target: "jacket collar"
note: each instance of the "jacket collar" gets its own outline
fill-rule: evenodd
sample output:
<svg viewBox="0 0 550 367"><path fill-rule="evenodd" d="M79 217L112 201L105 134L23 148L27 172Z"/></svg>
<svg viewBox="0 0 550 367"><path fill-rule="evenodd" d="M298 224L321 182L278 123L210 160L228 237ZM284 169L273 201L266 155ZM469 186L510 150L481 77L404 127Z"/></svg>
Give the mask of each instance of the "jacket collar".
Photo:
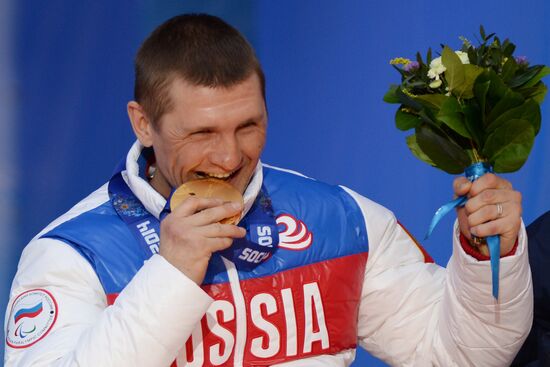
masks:
<svg viewBox="0 0 550 367"><path fill-rule="evenodd" d="M132 146L127 155L126 162L126 168L121 174L131 190L142 203L149 212L157 218L166 205L166 199L153 188L145 178L142 165L140 166L139 161L144 148L137 140ZM261 188L263 179L262 166L261 162L258 162L251 181L247 187L244 194L244 210L241 217L244 217L254 202Z"/></svg>

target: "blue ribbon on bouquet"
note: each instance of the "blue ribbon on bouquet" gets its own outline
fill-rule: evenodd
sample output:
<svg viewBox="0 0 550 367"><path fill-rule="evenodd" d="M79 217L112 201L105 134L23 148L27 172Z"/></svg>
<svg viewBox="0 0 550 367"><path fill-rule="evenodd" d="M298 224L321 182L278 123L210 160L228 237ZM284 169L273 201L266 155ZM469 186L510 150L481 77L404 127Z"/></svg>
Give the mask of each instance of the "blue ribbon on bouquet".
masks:
<svg viewBox="0 0 550 367"><path fill-rule="evenodd" d="M500 238L497 234L486 238L489 250L492 275L492 293L495 299L498 299L499 289L499 271L500 249ZM441 219L449 212L455 208L464 206L467 201L467 196L461 196L440 207L436 212L433 217L426 236L426 240L430 236L432 232ZM472 182L487 173L492 173L493 171L492 167L487 162L477 162L466 168L465 173L466 178Z"/></svg>

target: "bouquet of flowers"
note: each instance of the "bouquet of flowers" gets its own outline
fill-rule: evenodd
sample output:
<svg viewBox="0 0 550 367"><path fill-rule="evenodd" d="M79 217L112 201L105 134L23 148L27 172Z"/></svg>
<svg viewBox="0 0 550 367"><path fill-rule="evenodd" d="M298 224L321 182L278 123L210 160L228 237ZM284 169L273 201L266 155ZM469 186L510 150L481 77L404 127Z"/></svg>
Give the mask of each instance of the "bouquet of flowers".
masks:
<svg viewBox="0 0 550 367"><path fill-rule="evenodd" d="M513 55L516 46L507 39L502 41L493 33L487 35L481 25L479 46L475 46L462 36L462 47L458 52L442 45L441 55L433 59L431 49L427 51L426 60L417 52L416 61L398 57L390 62L401 75L401 85L391 85L384 98L385 102L400 104L395 116L396 128L405 131L414 128L414 133L406 138L408 147L417 158L433 166L452 174L463 173L467 167L479 162L485 162L497 173L513 172L521 168L528 156L541 124L540 107L548 87L540 80L550 73L550 68L543 65L530 66L526 57Z"/></svg>
<svg viewBox="0 0 550 367"><path fill-rule="evenodd" d="M390 87L384 98L386 102L399 104L395 117L396 127L403 131L414 129L414 133L406 138L407 146L418 159L453 175L464 172L471 182L487 172L507 173L517 171L526 161L540 128L541 118L540 106L548 89L540 79L550 74L550 68L543 65L530 66L526 56L514 57L515 45L507 39L502 41L493 33L487 35L481 25L479 46L475 46L462 36L462 48L456 52L443 44L440 57L432 58L431 48L427 53L425 63L419 52L415 61L398 57L390 62L401 75L401 83ZM490 254L494 298L498 298L500 241L499 236L490 236L485 239L474 238L479 242L486 241ZM442 217L455 207L464 205L468 198L460 197L439 208L432 220L427 237Z"/></svg>

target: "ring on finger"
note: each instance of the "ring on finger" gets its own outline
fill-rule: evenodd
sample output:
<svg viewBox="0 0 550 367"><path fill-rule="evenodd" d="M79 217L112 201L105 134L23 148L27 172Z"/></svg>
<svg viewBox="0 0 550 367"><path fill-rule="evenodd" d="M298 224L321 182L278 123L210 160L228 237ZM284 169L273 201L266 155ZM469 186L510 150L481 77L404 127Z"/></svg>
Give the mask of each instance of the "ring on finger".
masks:
<svg viewBox="0 0 550 367"><path fill-rule="evenodd" d="M496 204L497 214L497 218L501 218L503 215L503 210L502 203L496 203L495 206Z"/></svg>

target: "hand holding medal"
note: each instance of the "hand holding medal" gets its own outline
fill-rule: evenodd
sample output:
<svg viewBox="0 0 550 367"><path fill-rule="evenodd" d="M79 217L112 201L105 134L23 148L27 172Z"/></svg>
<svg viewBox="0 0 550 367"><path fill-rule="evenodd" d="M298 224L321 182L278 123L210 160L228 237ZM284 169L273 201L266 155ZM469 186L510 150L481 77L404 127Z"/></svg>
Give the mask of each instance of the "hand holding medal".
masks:
<svg viewBox="0 0 550 367"><path fill-rule="evenodd" d="M172 210L178 207L185 200L190 197L209 198L217 198L223 200L223 202L238 202L244 205L243 198L240 192L236 188L222 180L207 178L209 179L192 180L183 184L172 193L170 200L170 206ZM219 223L236 225L240 219L241 213L239 213L227 218L225 218Z"/></svg>
<svg viewBox="0 0 550 367"><path fill-rule="evenodd" d="M161 222L161 237L160 254L192 280L200 285L205 277L208 264L213 253L224 250L230 247L235 239L243 238L246 234L246 230L235 225L240 218L243 208L243 198L239 191L224 181L213 179L202 179L185 183L172 193L170 200L170 206L171 212Z"/></svg>
<svg viewBox="0 0 550 367"><path fill-rule="evenodd" d="M189 201L204 200L209 201L210 205L201 210L212 210L217 206L238 205L241 211L219 219L218 223L209 223L214 225L219 223L219 228L234 228L245 233L245 235L233 236L224 240L230 240L229 245L222 247L217 250L223 256L234 263L238 269L248 271L253 269L269 259L278 249L278 230L269 198L263 187L260 191L247 216L240 221L244 204L242 195L236 188L222 180L208 178L206 179L194 180L186 182L173 192L170 198L170 205L172 212L178 211L181 206L189 205ZM198 212L195 214L200 214L200 210L197 206ZM235 227L238 222L240 227Z"/></svg>

